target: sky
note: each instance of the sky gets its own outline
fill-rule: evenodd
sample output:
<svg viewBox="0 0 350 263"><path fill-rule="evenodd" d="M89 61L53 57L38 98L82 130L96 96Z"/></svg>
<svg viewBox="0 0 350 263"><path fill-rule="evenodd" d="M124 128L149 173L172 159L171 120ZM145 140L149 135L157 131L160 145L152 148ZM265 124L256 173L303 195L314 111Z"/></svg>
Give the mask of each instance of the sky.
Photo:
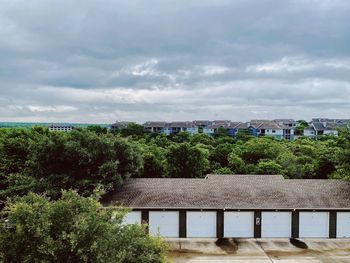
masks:
<svg viewBox="0 0 350 263"><path fill-rule="evenodd" d="M110 123L123 120L141 123L148 120L176 121L202 119L227 119L237 121L256 119L292 118L309 120L314 117L350 118L350 0L130 0L0 0L0 121L76 122L93 123Z"/></svg>

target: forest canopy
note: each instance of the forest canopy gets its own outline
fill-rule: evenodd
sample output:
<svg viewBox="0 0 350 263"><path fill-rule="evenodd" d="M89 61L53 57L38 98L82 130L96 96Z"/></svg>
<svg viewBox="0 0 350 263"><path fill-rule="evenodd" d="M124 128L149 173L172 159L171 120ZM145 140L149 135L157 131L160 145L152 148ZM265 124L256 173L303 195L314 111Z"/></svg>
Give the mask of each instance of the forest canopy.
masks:
<svg viewBox="0 0 350 263"><path fill-rule="evenodd" d="M153 134L146 131L139 125L133 124L115 133L92 126L85 129L79 128L67 133L61 132L51 132L45 127L36 127L29 129L12 128L0 130L0 200L5 201L7 197L22 196L30 192L43 193L54 198L59 198L62 189L74 189L84 196L89 196L97 186L103 186L107 192L113 190L130 177L174 177L199 178L211 173L222 174L282 174L285 178L298 179L308 178L313 179L350 179L350 132L346 130L341 130L339 136L325 136L317 140L305 138L299 138L293 141L279 140L268 137L257 138L242 134L233 138L221 133L211 137L201 133L191 136L184 132L174 135Z"/></svg>

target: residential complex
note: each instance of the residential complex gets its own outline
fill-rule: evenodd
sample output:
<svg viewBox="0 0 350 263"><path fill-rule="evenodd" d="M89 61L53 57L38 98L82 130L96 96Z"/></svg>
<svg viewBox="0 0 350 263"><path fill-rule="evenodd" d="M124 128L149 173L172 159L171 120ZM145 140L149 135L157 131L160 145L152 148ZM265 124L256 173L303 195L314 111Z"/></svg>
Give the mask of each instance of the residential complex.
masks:
<svg viewBox="0 0 350 263"><path fill-rule="evenodd" d="M350 128L350 119L340 119L314 118L309 122L299 122L293 119L278 119L270 120L262 119L260 120L256 119L245 122L240 122L228 120L205 120L183 121L172 122L158 121L148 121L142 125L146 130L152 133L156 133L168 135L175 135L181 132L186 132L192 135L199 133L206 134L210 136L224 134L234 137L238 134L243 134L258 137L268 136L280 139L293 140L298 137L318 138L319 136L330 135L338 136L339 129ZM22 127L29 128L36 126L46 126L50 131L63 132L69 132L76 128L85 128L92 124L74 123L10 123L4 122L0 124L0 128ZM111 125L101 124L95 124L107 128L112 132L118 132L134 122L127 121L117 121Z"/></svg>
<svg viewBox="0 0 350 263"><path fill-rule="evenodd" d="M212 135L222 133L226 133L230 136L234 137L239 133L259 137L268 136L280 139L292 140L299 136L303 136L311 138L322 135L338 135L338 128L349 128L350 119L336 119L314 118L301 132L301 134L296 134L296 129L298 125L297 121L290 119L260 120L252 120L248 122L235 122L228 120L216 120L212 121L206 120L200 120L181 122L157 122L149 121L144 124L144 127L149 131L155 133L160 133L168 135L173 134L177 134L180 132L187 132L191 134L202 133L209 135Z"/></svg>

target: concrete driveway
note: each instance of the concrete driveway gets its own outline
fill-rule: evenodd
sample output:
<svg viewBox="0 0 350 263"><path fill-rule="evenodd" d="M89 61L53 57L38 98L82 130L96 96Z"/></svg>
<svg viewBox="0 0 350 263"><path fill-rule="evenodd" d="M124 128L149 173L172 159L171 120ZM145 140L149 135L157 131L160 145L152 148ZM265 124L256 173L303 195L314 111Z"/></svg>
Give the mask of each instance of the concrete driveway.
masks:
<svg viewBox="0 0 350 263"><path fill-rule="evenodd" d="M188 263L239 262L266 263L276 262L289 263L295 262L302 263L317 263L322 262L337 263L350 262L350 239L294 239L201 239L180 239L167 239L171 249L169 256L171 262L178 263Z"/></svg>

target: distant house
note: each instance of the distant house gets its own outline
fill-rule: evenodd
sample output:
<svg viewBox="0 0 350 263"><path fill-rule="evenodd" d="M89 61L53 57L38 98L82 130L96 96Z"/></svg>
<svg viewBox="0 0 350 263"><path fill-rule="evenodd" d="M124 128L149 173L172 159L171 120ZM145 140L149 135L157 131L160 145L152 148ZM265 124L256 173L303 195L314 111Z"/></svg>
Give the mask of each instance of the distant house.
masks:
<svg viewBox="0 0 350 263"><path fill-rule="evenodd" d="M230 122L229 120L213 120L211 124L203 128L203 133L204 133L208 135L212 135L216 133L217 133L220 128L228 129Z"/></svg>
<svg viewBox="0 0 350 263"><path fill-rule="evenodd" d="M187 132L191 135L198 133L198 127L192 122L186 121L188 122L173 122L169 123L170 131L171 134L177 134L180 132Z"/></svg>
<svg viewBox="0 0 350 263"><path fill-rule="evenodd" d="M284 126L287 127L295 128L297 126L297 122L293 119L276 119L272 121L279 123L277 124L282 125Z"/></svg>
<svg viewBox="0 0 350 263"><path fill-rule="evenodd" d="M309 127L305 128L304 131L304 136L311 138L314 138L318 136L327 135L332 135L337 136L338 134L338 129L345 128L350 128L350 119L336 119L318 118L314 118L310 123Z"/></svg>
<svg viewBox="0 0 350 263"><path fill-rule="evenodd" d="M53 123L48 126L49 131L54 131L65 132L69 132L73 130L76 127L70 124L53 124Z"/></svg>
<svg viewBox="0 0 350 263"><path fill-rule="evenodd" d="M168 129L167 123L163 121L157 122L149 121L143 124L143 125L145 129L153 133L161 133L169 135L170 133L170 129Z"/></svg>
<svg viewBox="0 0 350 263"><path fill-rule="evenodd" d="M239 122L230 122L227 127L227 132L229 136L234 137L236 136L239 130L239 126L243 123Z"/></svg>
<svg viewBox="0 0 350 263"><path fill-rule="evenodd" d="M247 135L256 136L257 136L257 128L253 126L252 126L250 122L244 122L246 123L241 122L234 128L237 132L236 131L236 136L239 133Z"/></svg>
<svg viewBox="0 0 350 263"><path fill-rule="evenodd" d="M294 130L293 124L289 125L290 124L286 125L282 122L278 123L277 121L265 120L251 120L247 125L251 131L252 135L260 137L267 136L273 137L277 139L281 139L292 140L294 139Z"/></svg>
<svg viewBox="0 0 350 263"><path fill-rule="evenodd" d="M122 128L126 128L130 122L122 121L117 121L114 123L109 125L108 128L109 130L113 132L117 132L121 130Z"/></svg>
<svg viewBox="0 0 350 263"><path fill-rule="evenodd" d="M217 129L217 127L210 124L210 125L204 127L203 129L203 133L210 136L214 134L216 129Z"/></svg>
<svg viewBox="0 0 350 263"><path fill-rule="evenodd" d="M312 138L312 139L316 137L316 132L314 128L311 125L309 126L305 128L304 127L303 136L305 137Z"/></svg>
<svg viewBox="0 0 350 263"><path fill-rule="evenodd" d="M146 129L153 133L160 133L168 135L173 134L177 134L181 132L187 132L192 135L198 133L198 127L192 122L186 121L188 122L169 122L171 123L165 122L155 122L149 121L144 124L143 125Z"/></svg>
<svg viewBox="0 0 350 263"><path fill-rule="evenodd" d="M117 203L132 209L125 218L123 223L132 224L147 223L150 234L159 235L164 237L183 238L350 238L350 182L340 180L304 179L286 179L278 175L209 175L205 178L141 178L131 179L102 200L105 206Z"/></svg>
<svg viewBox="0 0 350 263"><path fill-rule="evenodd" d="M194 119L193 124L196 126L200 129L202 129L210 125L212 122L208 120L195 120Z"/></svg>

